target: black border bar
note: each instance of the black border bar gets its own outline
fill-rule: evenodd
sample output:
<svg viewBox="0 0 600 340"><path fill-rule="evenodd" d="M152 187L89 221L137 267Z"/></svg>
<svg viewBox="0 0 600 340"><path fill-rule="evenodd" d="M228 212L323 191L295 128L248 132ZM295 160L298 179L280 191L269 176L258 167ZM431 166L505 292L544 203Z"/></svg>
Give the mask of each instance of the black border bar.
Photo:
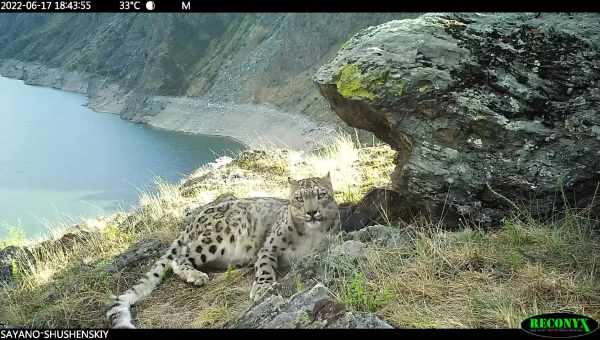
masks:
<svg viewBox="0 0 600 340"><path fill-rule="evenodd" d="M271 329L141 329L129 330L105 329L100 332L91 332L83 329L88 336L81 337L71 336L77 329L52 329L52 336L48 336L50 329L40 329L31 336L9 337L11 339L65 339L130 340L134 338L141 338L145 340L158 339L162 340L169 339L197 339L216 338L223 340L230 338L248 340L249 338L268 339L272 338L279 340L283 337L288 340L295 338L305 339L317 335L337 338L338 336L352 338L357 336L380 340L391 339L396 340L410 338L444 339L445 340L457 337L461 339L472 337L476 339L541 339L537 336L534 336L520 329L387 329L281 329L277 330ZM21 331L26 334L31 334L31 329L0 329L0 335L6 336L7 332ZM95 333L101 333L107 336L95 336ZM64 333L72 333L70 336Z"/></svg>
<svg viewBox="0 0 600 340"><path fill-rule="evenodd" d="M283 0L276 1L272 0L72 0L0 0L0 13L21 12L42 12L51 13L56 12L91 13L95 12L150 13L168 12L173 13L208 12L449 12L466 11L489 12L503 11L554 12L576 12L587 11L600 12L600 2L587 0L551 1L536 0L518 1L514 0L494 1L470 0L439 0L417 1L395 0Z"/></svg>

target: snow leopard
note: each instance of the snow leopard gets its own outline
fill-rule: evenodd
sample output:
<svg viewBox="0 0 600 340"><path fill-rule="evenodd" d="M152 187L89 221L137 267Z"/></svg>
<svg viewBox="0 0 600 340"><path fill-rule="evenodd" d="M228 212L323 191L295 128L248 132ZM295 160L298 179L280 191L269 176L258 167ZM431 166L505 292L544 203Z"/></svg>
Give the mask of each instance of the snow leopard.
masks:
<svg viewBox="0 0 600 340"><path fill-rule="evenodd" d="M185 218L185 228L173 242L164 255L159 258L152 267L136 284L121 295L111 297L112 303L105 315L113 328L135 328L132 322L131 306L151 293L161 282L169 270L187 282L197 286L203 286L209 279L206 271L217 268L226 269L230 267L254 267L254 279L250 293L250 299L257 302L276 282L278 269L282 265L315 251L327 236L340 228L339 208L335 200L330 173L323 177L312 177L296 180L288 177L289 193L288 200L271 197L241 198L229 196L214 201L195 211L187 211Z"/></svg>

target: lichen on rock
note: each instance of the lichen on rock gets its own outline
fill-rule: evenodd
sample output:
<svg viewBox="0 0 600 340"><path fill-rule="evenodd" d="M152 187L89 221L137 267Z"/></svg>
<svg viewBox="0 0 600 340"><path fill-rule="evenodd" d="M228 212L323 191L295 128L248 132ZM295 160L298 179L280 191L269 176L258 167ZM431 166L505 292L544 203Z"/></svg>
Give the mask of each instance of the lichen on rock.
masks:
<svg viewBox="0 0 600 340"><path fill-rule="evenodd" d="M367 85L358 67L354 64L348 64L341 68L339 75L339 78L336 83L337 88L339 92L343 97L348 98L359 98L374 99L375 95L368 90Z"/></svg>
<svg viewBox="0 0 600 340"><path fill-rule="evenodd" d="M572 207L586 207L592 203L596 187L600 180L600 140L598 136L600 97L600 14L544 14L542 19L528 13L496 14L460 13L424 14L417 19L397 20L365 29L351 38L331 61L321 67L315 77L316 84L337 115L350 126L370 131L398 151L397 166L392 179L394 189L399 192L406 212L424 214L435 221L443 220L445 224L455 226L468 219L485 226L496 225L518 205L535 206L537 215L548 216L566 203ZM339 86L339 73L345 75L343 83L354 86Z"/></svg>

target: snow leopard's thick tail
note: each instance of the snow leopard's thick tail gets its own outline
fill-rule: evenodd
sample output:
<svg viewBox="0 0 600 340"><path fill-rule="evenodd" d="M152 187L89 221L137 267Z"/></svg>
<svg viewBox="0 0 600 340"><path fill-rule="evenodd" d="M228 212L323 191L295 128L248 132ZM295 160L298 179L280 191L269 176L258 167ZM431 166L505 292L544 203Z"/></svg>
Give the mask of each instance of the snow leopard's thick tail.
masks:
<svg viewBox="0 0 600 340"><path fill-rule="evenodd" d="M178 237L164 255L159 258L148 272L132 287L119 296L112 296L113 303L105 314L110 323L112 328L136 328L132 323L130 307L140 300L149 295L161 282L168 270L172 269L172 262L177 251L179 239Z"/></svg>

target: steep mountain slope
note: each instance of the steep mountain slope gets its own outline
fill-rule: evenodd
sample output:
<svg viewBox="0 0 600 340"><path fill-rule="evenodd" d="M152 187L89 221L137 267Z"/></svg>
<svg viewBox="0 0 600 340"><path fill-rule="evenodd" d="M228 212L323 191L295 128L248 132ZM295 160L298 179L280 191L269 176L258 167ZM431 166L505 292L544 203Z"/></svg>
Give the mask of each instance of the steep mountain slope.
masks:
<svg viewBox="0 0 600 340"><path fill-rule="evenodd" d="M362 28L395 19L417 17L416 13L266 13L262 13L114 14L0 14L0 59L11 59L82 74L81 80L100 79L119 85L121 97L130 94L121 111L125 117L143 121L140 115L156 114L156 108L149 108L145 99L149 96L185 96L202 97L214 102L230 102L243 104L274 105L277 109L289 112L301 112L324 121L332 121L336 119L312 83L312 74L353 34ZM11 76L32 78L25 71ZM60 81L51 81L51 86L64 87ZM91 98L95 95L84 90ZM43 86L47 81L39 81Z"/></svg>

